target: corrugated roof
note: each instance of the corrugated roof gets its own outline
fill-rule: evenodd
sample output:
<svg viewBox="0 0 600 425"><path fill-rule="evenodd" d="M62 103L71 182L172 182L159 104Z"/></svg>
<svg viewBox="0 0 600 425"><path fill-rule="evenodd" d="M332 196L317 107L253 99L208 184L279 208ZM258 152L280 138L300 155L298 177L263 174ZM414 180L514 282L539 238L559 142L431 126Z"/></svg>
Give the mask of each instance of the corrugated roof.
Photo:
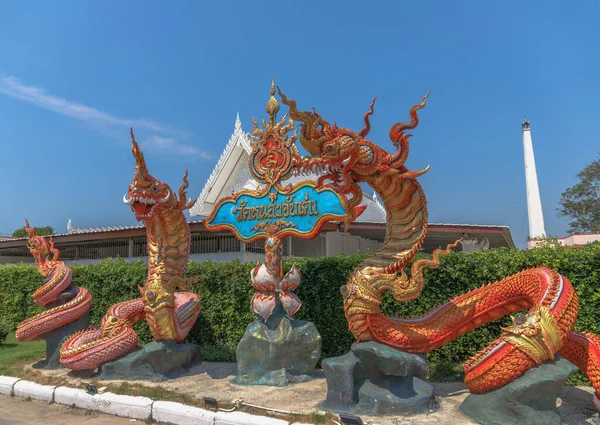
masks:
<svg viewBox="0 0 600 425"><path fill-rule="evenodd" d="M95 228L73 228L71 232L67 233L62 233L51 235L54 236L66 236L74 234L88 234L106 232L128 230L139 228L143 228L144 224L137 224L139 225L123 226L110 226ZM428 223L428 226L450 227L450 226L466 228L485 228L508 229L508 226L502 225L488 225L466 224L442 223ZM385 222L369 221L367 213L368 207L367 209L356 221L356 223L373 224L385 224ZM25 240L28 238L1 238L5 241ZM202 223L202 220L188 221L189 224L197 224ZM375 203L370 200L366 201L367 206Z"/></svg>
<svg viewBox="0 0 600 425"><path fill-rule="evenodd" d="M77 228L69 227L67 233L56 233L52 235L52 237L61 236L67 236L75 234L89 234L116 231L130 230L140 228L144 228L144 224L135 224L137 225L121 226L110 226L91 228ZM22 238L10 238L2 239L3 241L7 241L26 240L27 236ZM192 221L188 221L188 224L194 224L201 223L203 220L196 220ZM69 219L69 224L71 221Z"/></svg>

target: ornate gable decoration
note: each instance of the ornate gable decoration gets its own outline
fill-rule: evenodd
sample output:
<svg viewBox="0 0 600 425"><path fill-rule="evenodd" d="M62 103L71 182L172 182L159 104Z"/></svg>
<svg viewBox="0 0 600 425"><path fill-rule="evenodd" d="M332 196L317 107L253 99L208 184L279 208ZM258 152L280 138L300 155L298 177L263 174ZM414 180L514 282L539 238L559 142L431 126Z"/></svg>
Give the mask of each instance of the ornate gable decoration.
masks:
<svg viewBox="0 0 600 425"><path fill-rule="evenodd" d="M275 86L273 80L270 91L271 96L267 103L266 110L269 116L269 124L261 119L262 130L253 118L254 129L253 131L252 150L249 161L251 171L258 182L267 183L267 187L278 186L280 181L289 178L293 172L293 166L299 161L299 154L294 143L297 137L296 130L290 138L287 133L295 127L293 121L290 117L288 124L284 125L286 120L287 113L280 122L276 122L276 115L279 110L279 104L275 96Z"/></svg>

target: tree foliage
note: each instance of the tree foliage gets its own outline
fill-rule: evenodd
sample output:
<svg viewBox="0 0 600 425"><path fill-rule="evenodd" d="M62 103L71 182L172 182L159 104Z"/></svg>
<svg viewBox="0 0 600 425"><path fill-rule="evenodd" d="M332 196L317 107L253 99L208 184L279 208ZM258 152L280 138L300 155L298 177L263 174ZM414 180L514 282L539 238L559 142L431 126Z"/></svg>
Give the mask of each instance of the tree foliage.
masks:
<svg viewBox="0 0 600 425"><path fill-rule="evenodd" d="M569 230L573 233L600 233L600 159L597 159L583 169L577 176L580 180L580 182L563 192L560 202L559 215L572 218Z"/></svg>
<svg viewBox="0 0 600 425"><path fill-rule="evenodd" d="M53 235L54 233L54 229L50 226L46 226L44 227L34 227L35 232L39 236L44 236ZM23 227L18 229L13 232L12 237L17 238L23 238L27 237L27 233L26 232L25 227Z"/></svg>

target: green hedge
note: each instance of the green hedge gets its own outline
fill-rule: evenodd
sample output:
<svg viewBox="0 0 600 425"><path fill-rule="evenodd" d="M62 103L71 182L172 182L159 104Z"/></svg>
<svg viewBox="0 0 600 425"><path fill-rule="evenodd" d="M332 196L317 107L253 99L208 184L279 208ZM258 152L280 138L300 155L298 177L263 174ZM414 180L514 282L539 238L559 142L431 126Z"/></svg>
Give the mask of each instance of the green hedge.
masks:
<svg viewBox="0 0 600 425"><path fill-rule="evenodd" d="M600 334L600 324L595 318L600 310L600 242L579 248L547 247L529 251L501 249L466 254L459 252L443 258L441 266L437 270L426 271L426 284L422 294L414 301L407 303L395 303L387 293L382 308L387 315L410 317L421 314L467 291L530 267L547 265L565 275L573 284L580 298L580 311L576 329ZM187 341L200 344L206 361L231 361L235 359L235 349L247 326L254 318L250 310L250 299L253 293L249 277L253 264L234 261L229 263L207 262L189 264L188 275L200 276L199 282L191 289L200 295L202 307L200 316ZM297 293L304 304L295 317L314 322L322 337L322 358L340 355L348 351L352 341L342 309L342 299L339 289L346 281L350 272L364 257L363 256L296 259L296 263L302 272L303 280ZM72 267L74 283L89 289L93 296L92 322L97 324L110 305L116 302L139 297L138 285L144 284L147 268L142 262L128 263L123 260L108 260L99 264ZM31 300L31 293L41 285L43 280L34 267L22 265L0 266L0 315L10 323L14 324L40 311ZM499 324L508 322L507 317L465 335L428 355L432 369L432 374L438 377L452 377L454 368L499 335ZM143 322L136 325L141 341L149 341L151 337L147 325ZM285 268L291 267L291 262L286 261Z"/></svg>
<svg viewBox="0 0 600 425"><path fill-rule="evenodd" d="M0 317L0 346L2 346L6 340L6 339L8 335L12 330L13 325L7 322L7 321Z"/></svg>

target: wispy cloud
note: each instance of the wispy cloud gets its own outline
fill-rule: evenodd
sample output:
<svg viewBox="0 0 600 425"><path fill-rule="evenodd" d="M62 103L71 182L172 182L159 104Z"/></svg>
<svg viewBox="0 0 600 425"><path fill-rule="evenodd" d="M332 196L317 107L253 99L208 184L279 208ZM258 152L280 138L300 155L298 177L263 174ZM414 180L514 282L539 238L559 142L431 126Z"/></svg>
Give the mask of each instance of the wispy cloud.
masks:
<svg viewBox="0 0 600 425"><path fill-rule="evenodd" d="M203 159L207 159L211 157L210 155L205 152L200 150L194 146L178 143L176 139L172 137L163 137L155 135L148 138L146 143L148 146L163 150L173 150L180 154L187 155L196 155Z"/></svg>
<svg viewBox="0 0 600 425"><path fill-rule="evenodd" d="M141 129L162 134L162 136L152 135L147 138L146 144L155 148L187 155L196 155L202 158L208 158L211 156L194 146L180 143L178 138L186 138L188 134L159 124L151 121L140 119L130 119L118 117L92 107L50 94L46 93L44 89L23 84L15 77L0 75L0 93L31 103L48 110L96 125L107 126L132 127L136 129Z"/></svg>

